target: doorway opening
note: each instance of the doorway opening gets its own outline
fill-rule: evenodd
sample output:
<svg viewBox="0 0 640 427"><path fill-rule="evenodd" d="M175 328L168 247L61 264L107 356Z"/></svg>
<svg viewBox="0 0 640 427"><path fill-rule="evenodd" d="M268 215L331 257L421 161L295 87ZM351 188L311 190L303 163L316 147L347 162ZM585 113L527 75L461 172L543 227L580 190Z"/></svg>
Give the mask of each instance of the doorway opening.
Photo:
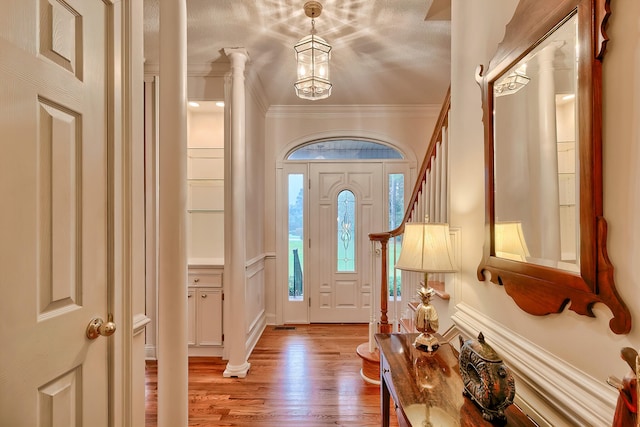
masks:
<svg viewBox="0 0 640 427"><path fill-rule="evenodd" d="M286 290L283 294L282 323L352 323L367 322L380 292L376 290L375 264L380 262L368 238L369 233L394 228L402 218L407 190L404 185L410 178L411 164L399 150L388 144L377 141L352 138L332 138L312 141L298 146L289 152L283 164L281 185L282 201L279 211L284 214L282 231L278 235L286 254L279 255L281 269L286 272ZM401 279L393 269L389 269L390 298L401 297ZM395 259L395 253L390 253L390 263ZM400 248L395 244L392 248L399 253Z"/></svg>

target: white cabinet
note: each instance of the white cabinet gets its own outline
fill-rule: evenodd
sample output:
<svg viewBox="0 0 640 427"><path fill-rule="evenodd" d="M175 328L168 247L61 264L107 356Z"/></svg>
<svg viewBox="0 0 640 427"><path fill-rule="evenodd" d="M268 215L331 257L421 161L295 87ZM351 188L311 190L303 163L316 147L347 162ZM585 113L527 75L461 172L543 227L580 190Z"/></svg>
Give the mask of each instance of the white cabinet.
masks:
<svg viewBox="0 0 640 427"><path fill-rule="evenodd" d="M222 356L223 346L223 294L222 277L224 258L224 109L215 106L213 101L199 101L188 107L187 123L188 133L187 168L187 252L189 269L187 289L188 297L188 339L190 356Z"/></svg>
<svg viewBox="0 0 640 427"><path fill-rule="evenodd" d="M222 286L223 282L223 268L219 266L189 266L189 282L187 287L188 299L188 339L190 356L221 356L223 343L223 302L224 298Z"/></svg>
<svg viewBox="0 0 640 427"><path fill-rule="evenodd" d="M208 288L196 289L196 343L200 346L220 346L223 344L222 337L222 289Z"/></svg>

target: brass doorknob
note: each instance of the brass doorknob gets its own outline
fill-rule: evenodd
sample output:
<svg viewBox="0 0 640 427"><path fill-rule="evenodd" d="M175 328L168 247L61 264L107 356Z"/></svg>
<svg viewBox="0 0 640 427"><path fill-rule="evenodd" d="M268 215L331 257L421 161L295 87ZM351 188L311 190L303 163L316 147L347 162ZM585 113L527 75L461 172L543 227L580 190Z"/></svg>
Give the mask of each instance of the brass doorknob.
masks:
<svg viewBox="0 0 640 427"><path fill-rule="evenodd" d="M106 323L102 318L98 317L92 319L87 327L86 332L87 337L92 340L102 336L108 337L114 334L116 330L116 325L113 321L113 316L110 314Z"/></svg>

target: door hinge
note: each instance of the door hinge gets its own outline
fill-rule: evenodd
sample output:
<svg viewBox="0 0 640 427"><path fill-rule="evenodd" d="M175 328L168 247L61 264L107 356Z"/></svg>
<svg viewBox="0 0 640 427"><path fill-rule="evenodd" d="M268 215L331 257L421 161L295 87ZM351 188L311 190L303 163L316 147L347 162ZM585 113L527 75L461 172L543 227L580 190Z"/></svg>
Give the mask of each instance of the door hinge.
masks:
<svg viewBox="0 0 640 427"><path fill-rule="evenodd" d="M311 181L312 180L308 179L308 189L311 189Z"/></svg>
<svg viewBox="0 0 640 427"><path fill-rule="evenodd" d="M311 300L309 296L308 300L308 304L310 308L311 306Z"/></svg>
<svg viewBox="0 0 640 427"><path fill-rule="evenodd" d="M309 237L308 242L308 247L311 248L311 240Z"/></svg>
<svg viewBox="0 0 640 427"><path fill-rule="evenodd" d="M225 337L223 333L222 336L222 341L224 342Z"/></svg>
<svg viewBox="0 0 640 427"><path fill-rule="evenodd" d="M224 301L224 293L222 293L221 296L221 300Z"/></svg>

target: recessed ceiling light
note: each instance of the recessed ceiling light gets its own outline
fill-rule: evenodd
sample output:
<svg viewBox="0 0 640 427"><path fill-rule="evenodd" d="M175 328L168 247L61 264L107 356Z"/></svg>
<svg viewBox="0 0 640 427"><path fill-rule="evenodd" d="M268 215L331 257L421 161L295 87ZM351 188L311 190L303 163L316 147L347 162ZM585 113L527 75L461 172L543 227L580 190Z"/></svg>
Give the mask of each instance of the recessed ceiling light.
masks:
<svg viewBox="0 0 640 427"><path fill-rule="evenodd" d="M224 107L225 103L223 101L219 101L214 104L218 107Z"/></svg>
<svg viewBox="0 0 640 427"><path fill-rule="evenodd" d="M191 101L187 103L189 104L188 105L192 107L198 107L201 105L197 102Z"/></svg>
<svg viewBox="0 0 640 427"><path fill-rule="evenodd" d="M569 100L575 98L575 94L569 94L564 96L563 95L562 100Z"/></svg>

